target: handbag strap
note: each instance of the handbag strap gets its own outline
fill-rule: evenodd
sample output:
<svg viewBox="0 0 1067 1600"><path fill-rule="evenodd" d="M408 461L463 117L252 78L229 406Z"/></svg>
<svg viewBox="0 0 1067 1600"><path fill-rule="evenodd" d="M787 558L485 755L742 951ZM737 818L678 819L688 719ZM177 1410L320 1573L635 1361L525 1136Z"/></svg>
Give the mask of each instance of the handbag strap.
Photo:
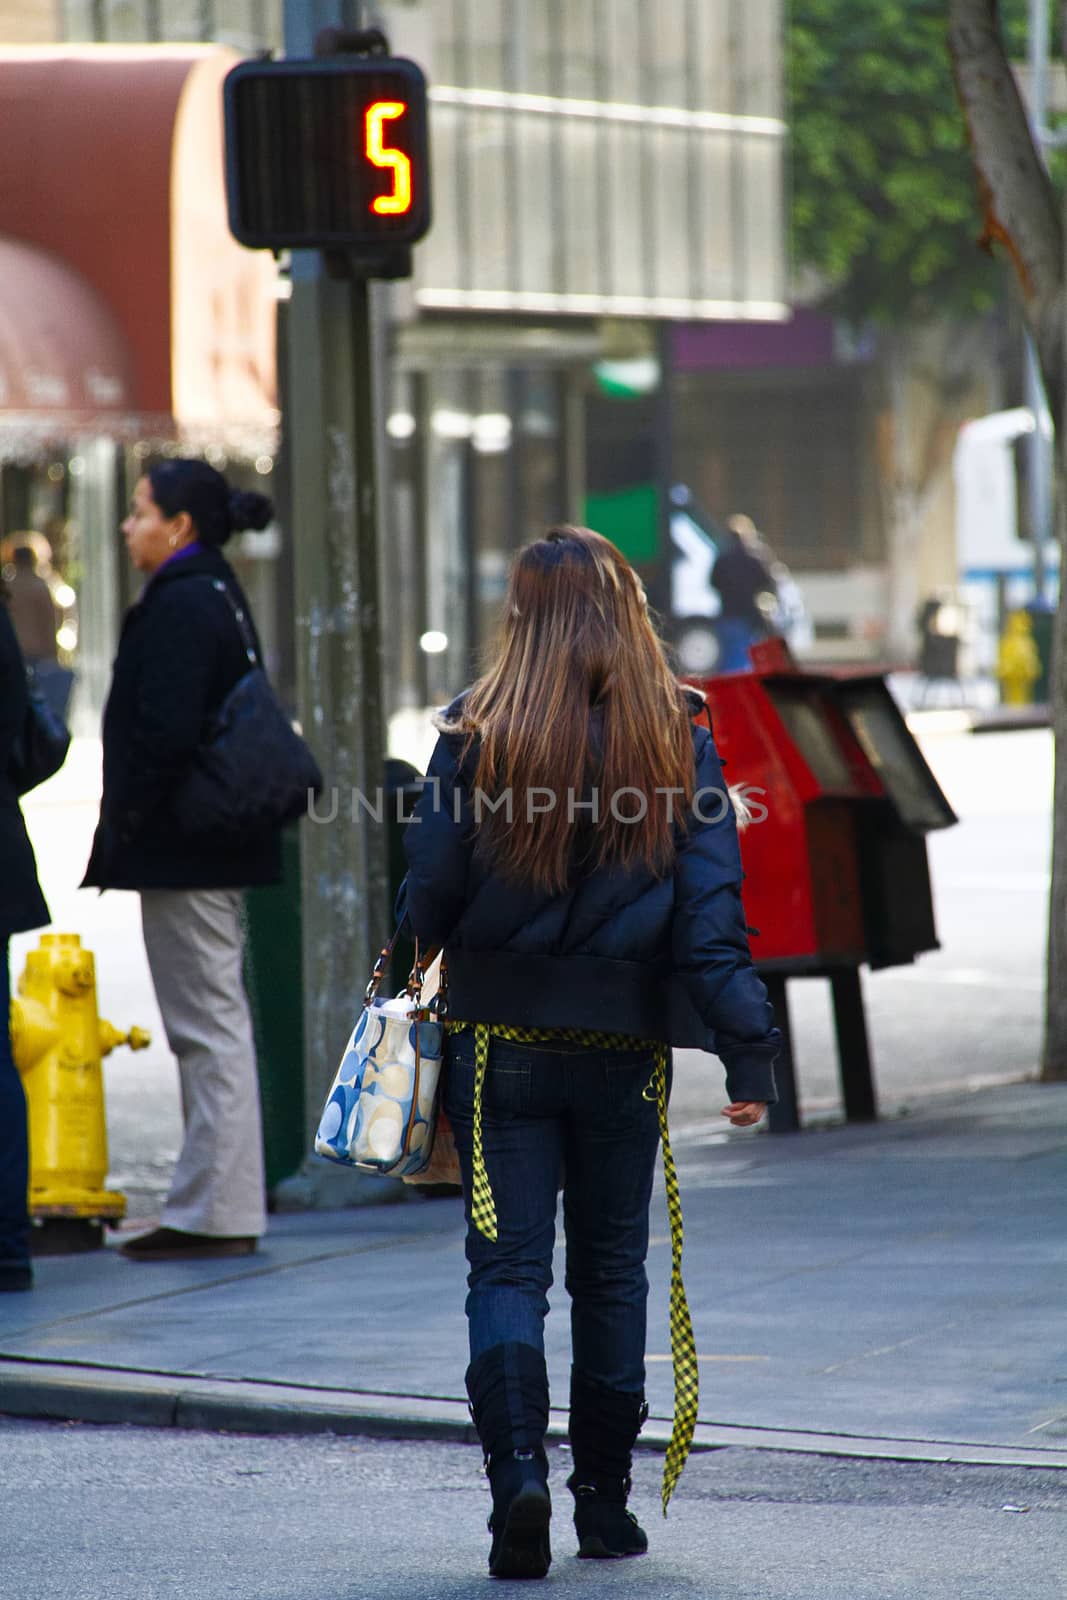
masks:
<svg viewBox="0 0 1067 1600"><path fill-rule="evenodd" d="M364 1006L368 1006L375 999L384 975L385 969L402 927L402 921L394 931L387 943L382 948L374 965L371 976L366 988L364 998Z"/></svg>
<svg viewBox="0 0 1067 1600"><path fill-rule="evenodd" d="M384 975L385 969L404 923L405 918L399 924L386 944L381 949L374 966L370 980L365 991L365 1004L369 1004L376 996ZM425 953L420 954L420 945L416 937L414 963L403 991L415 998L419 998L425 975Z"/></svg>
<svg viewBox="0 0 1067 1600"><path fill-rule="evenodd" d="M210 578L211 586L224 597L233 615L240 633L247 658L252 665L262 667L256 648L255 640L244 608L238 605L225 582L219 578Z"/></svg>
<svg viewBox="0 0 1067 1600"><path fill-rule="evenodd" d="M405 986L401 992L416 1001L420 1000L427 966L431 964L437 953L436 949L422 950L416 937L414 963ZM379 953L364 995L364 1007L369 1006L375 999L384 976L386 967L406 918L401 920L388 942ZM442 951L438 991L436 1002L430 1002L438 1019L442 1021L447 1012L447 972L445 958ZM430 1016L430 1006L425 1009L425 1018Z"/></svg>

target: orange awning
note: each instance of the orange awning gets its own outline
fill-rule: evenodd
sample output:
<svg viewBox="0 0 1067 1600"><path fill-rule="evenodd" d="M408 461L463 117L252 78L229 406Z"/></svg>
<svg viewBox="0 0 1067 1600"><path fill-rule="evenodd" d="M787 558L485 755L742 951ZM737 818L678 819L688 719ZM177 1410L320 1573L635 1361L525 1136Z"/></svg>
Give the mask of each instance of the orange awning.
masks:
<svg viewBox="0 0 1067 1600"><path fill-rule="evenodd" d="M132 410L131 370L126 342L113 315L99 295L74 270L52 254L0 234L0 427L24 419L31 424L38 419L53 428L72 427L83 430L98 420L106 432L109 421Z"/></svg>
<svg viewBox="0 0 1067 1600"><path fill-rule="evenodd" d="M275 263L269 252L244 250L228 230L223 162L222 82L239 55L213 45L112 45L0 46L0 233L64 262L109 310L123 341L129 390L125 423L107 429L112 437L146 441L178 440L195 453L214 444L241 454L273 453L277 440ZM0 303L7 301L7 285L0 271ZM0 397L0 415L14 401Z"/></svg>

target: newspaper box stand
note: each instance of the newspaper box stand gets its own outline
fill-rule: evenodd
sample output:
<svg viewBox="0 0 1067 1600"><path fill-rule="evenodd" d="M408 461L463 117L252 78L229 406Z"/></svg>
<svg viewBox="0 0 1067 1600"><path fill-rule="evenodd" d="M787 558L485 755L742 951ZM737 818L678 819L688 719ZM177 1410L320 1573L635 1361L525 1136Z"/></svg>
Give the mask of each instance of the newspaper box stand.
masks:
<svg viewBox="0 0 1067 1600"><path fill-rule="evenodd" d="M937 945L924 835L956 819L880 675L799 671L782 640L770 640L752 649L753 671L726 674L703 681L727 783L745 790L756 819L741 833L745 905L754 959L767 987L785 1043L776 1065L779 1101L769 1114L772 1132L797 1129L799 1121L786 989L789 977L818 976L830 980L843 1097L848 1120L873 1120L877 1112L859 970L905 963Z"/></svg>

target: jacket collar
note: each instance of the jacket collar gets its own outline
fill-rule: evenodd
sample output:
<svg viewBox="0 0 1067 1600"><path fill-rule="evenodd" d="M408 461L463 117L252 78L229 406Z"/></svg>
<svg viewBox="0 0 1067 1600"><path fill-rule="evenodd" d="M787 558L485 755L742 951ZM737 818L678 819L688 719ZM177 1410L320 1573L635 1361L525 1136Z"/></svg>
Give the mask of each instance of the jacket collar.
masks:
<svg viewBox="0 0 1067 1600"><path fill-rule="evenodd" d="M168 562L149 578L142 593L141 598L167 584L198 576L220 577L224 578L230 575L230 568L221 552L215 548L204 547L176 562Z"/></svg>

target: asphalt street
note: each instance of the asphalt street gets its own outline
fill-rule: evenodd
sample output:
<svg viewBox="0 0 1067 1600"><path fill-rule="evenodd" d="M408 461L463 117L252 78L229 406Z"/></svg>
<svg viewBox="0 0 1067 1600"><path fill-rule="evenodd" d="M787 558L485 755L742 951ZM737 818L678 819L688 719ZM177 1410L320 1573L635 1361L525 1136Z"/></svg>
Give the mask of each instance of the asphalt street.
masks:
<svg viewBox="0 0 1067 1600"><path fill-rule="evenodd" d="M914 720L922 748L961 819L959 826L930 836L929 851L941 948L909 966L863 976L876 1083L883 1108L893 1114L929 1094L1034 1075L1040 1047L1050 836L1052 745L1048 731L971 735L953 715L934 712ZM176 1072L164 1040L141 942L138 901L134 894L78 891L94 826L99 789L99 745L79 739L62 774L27 798L26 812L56 928L77 932L96 955L101 1013L123 1029L133 1021L152 1030L153 1044L143 1053L118 1050L104 1063L113 1186L127 1193L131 1218L157 1216L181 1138ZM841 1114L828 984L818 979L792 981L789 992L802 1113L809 1122ZM699 1052L677 1052L671 1124L679 1131L718 1127L725 1097L719 1063ZM16 977L37 934L13 940L12 967Z"/></svg>
<svg viewBox="0 0 1067 1600"><path fill-rule="evenodd" d="M486 1574L488 1494L477 1446L330 1438L267 1438L0 1420L0 1533L4 1592L14 1600L434 1600L516 1592L516 1584L493 1584ZM630 1600L1064 1600L1067 1557L1067 1504L1061 1474L1035 1470L870 1462L724 1448L692 1457L665 1522L658 1507L659 1456L638 1455L633 1504L651 1537L648 1557L609 1564L575 1560L565 1448L551 1449L554 1563L544 1587L517 1592Z"/></svg>

